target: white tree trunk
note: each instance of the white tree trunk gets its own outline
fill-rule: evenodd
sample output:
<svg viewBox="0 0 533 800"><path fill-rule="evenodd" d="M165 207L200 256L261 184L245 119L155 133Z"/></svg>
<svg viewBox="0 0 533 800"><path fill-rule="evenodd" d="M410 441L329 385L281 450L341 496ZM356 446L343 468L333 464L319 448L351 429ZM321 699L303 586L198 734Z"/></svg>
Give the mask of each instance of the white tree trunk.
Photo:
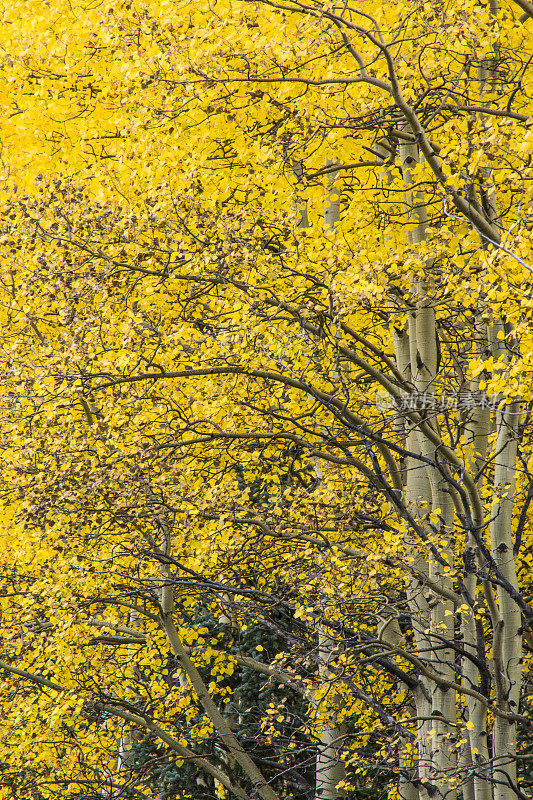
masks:
<svg viewBox="0 0 533 800"><path fill-rule="evenodd" d="M518 590L518 585L512 528L512 520L516 479L517 435L520 413L520 404L517 400L508 402L502 399L502 407L496 411L496 426L497 438L495 448L496 455L493 484L490 532L493 558L502 575L514 590ZM504 587L497 585L497 594L500 617L499 630L494 632L494 681L498 705L503 712L518 713L522 674L522 626L520 609ZM494 800L510 800L514 795L513 787L516 783L516 723L497 715L493 728L493 775L495 783ZM494 358L508 359L503 341L497 338L499 332L504 333L503 324L491 325L491 341Z"/></svg>
<svg viewBox="0 0 533 800"><path fill-rule="evenodd" d="M422 718L419 727L419 764L422 798L429 787L430 794L436 790L448 798L453 796L448 780L454 775L456 766L456 750L453 742L456 724L456 698L453 690L421 676L419 689L415 698L418 716ZM416 306L409 318L409 343L411 376L415 391L422 400L427 393L434 394L437 386L438 352L436 322L431 293L433 279L431 273L432 263L425 266L425 277L417 280L410 290ZM443 681L453 682L455 675L455 655L452 648L443 646L443 641L454 641L454 603L442 596L427 598L412 588L409 599L412 618L416 619L415 636L418 651ZM445 480L436 467L410 457L407 470L406 501L423 518L429 511L437 517L438 537L437 546L443 559L451 565L453 557L450 541L453 527L454 510ZM417 144L401 144L400 154L405 185L406 216L409 223L408 240L415 248L426 238L427 212L423 192L416 188L412 171L420 160ZM450 576L437 558L431 557L427 564L416 551L411 557L416 568L436 585L448 591L453 590ZM430 461L435 459L435 447L420 428L413 428L408 439L408 449ZM436 430L436 418L429 422Z"/></svg>

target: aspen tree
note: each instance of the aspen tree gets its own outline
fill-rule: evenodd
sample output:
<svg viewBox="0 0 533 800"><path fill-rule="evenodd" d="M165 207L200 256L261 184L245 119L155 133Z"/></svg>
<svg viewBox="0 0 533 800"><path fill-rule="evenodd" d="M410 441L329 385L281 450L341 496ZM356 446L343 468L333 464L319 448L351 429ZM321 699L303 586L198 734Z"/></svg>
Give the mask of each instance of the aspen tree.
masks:
<svg viewBox="0 0 533 800"><path fill-rule="evenodd" d="M531 216L533 190L530 3L463 0L402 5L248 2L55 3L12 1L0 27L3 75L1 280L2 366L2 705L6 710L0 757L0 797L45 798L165 793L147 768L115 769L121 744L150 736L161 763L170 764L184 799L199 793L250 800L385 796L392 800L509 800L527 796L528 698L533 585L531 378L533 359ZM234 700L251 672L259 689L247 704ZM246 650L246 634L255 626L266 635Z"/></svg>

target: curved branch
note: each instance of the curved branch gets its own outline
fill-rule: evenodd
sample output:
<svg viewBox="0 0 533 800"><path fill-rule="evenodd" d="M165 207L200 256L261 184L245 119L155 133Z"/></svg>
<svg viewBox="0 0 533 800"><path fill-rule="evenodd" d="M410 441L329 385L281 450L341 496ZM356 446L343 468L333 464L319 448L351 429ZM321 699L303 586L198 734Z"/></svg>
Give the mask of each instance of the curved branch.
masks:
<svg viewBox="0 0 533 800"><path fill-rule="evenodd" d="M175 752L182 757L195 762L198 766L221 783L240 800L250 800L249 795L240 787L232 783L226 774L208 761L182 745L173 737L166 732L154 721L137 713L132 713L109 702L89 701L92 707L98 710L103 711L151 731ZM68 692L87 701L80 693L73 691L31 672L17 668L0 660L0 668L18 676L25 678L38 685L49 688L59 693Z"/></svg>

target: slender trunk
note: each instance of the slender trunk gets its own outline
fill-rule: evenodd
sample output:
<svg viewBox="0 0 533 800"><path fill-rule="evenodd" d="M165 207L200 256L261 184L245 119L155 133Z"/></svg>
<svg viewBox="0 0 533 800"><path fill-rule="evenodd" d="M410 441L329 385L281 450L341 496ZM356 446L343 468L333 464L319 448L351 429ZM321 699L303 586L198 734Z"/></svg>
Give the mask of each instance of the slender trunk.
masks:
<svg viewBox="0 0 533 800"><path fill-rule="evenodd" d="M517 400L507 403L502 399L496 413L496 434L493 498L490 529L492 555L502 575L514 589L518 590L518 585L512 528L516 475L517 447L520 404ZM500 618L499 629L494 632L494 653L495 685L498 704L503 712L518 713L522 674L522 628L520 608L503 587L497 585L497 594ZM516 723L499 716L494 720L493 733L493 756L494 800L510 800L514 795L513 788L516 784ZM505 333L503 323L491 325L491 341L494 358L508 359L504 343L497 335Z"/></svg>
<svg viewBox="0 0 533 800"><path fill-rule="evenodd" d="M460 773L461 779L460 786L464 800L475 800L474 773L474 769L472 761L472 757L469 738L467 736L461 748L460 765Z"/></svg>
<svg viewBox="0 0 533 800"><path fill-rule="evenodd" d="M456 764L456 749L454 745L456 721L456 700L454 690L443 688L439 683L423 681L417 704L418 716L432 718L432 722L424 721L421 726L420 755L421 783L439 791L442 796L450 797L453 793L450 787ZM412 380L418 396L422 398L428 393L434 394L437 387L438 350L435 312L432 297L433 280L430 263L426 265L424 278L417 278L411 290L416 304L409 320L410 359ZM422 513L432 512L438 531L435 543L446 562L453 564L451 540L454 516L453 505L444 479L438 468L426 462L408 467L408 473L416 471L407 492L408 502L418 504ZM441 598L431 598L424 611L423 628L418 633L417 644L421 655L444 680L453 682L455 675L455 658L453 648L444 646L446 641L453 642L454 632L453 618L454 602ZM400 153L405 184L405 200L408 223L408 240L415 248L426 238L427 211L423 192L415 187L413 170L420 160L417 144L403 144ZM423 573L444 589L452 591L453 587L443 563L431 556L429 562L423 564ZM429 460L435 460L434 446L420 430L413 430L409 442L409 449ZM436 427L436 419L429 423Z"/></svg>
<svg viewBox="0 0 533 800"><path fill-rule="evenodd" d="M419 770L418 759L412 747L404 740L400 745L399 756L399 770L398 793L400 800L419 800ZM396 365L400 373L407 382L411 382L411 361L409 331L409 323L401 328L393 327L392 334ZM406 429L405 420L393 409L394 418L393 423L399 438L400 444L409 448L414 445L414 433L406 435ZM411 459L402 459L400 466L402 485L406 491L407 482L414 466ZM375 150L380 154L384 162L391 155L391 151L385 140L380 140L375 146ZM416 581L412 581L407 593L410 598L409 605L411 613L416 604L417 590ZM394 179L388 166L384 171L384 183L386 187L393 183ZM418 712L413 694L409 705L411 716L416 717ZM419 566L424 570L425 564L420 562ZM385 242L390 238L385 236Z"/></svg>
<svg viewBox="0 0 533 800"><path fill-rule="evenodd" d="M418 763L415 751L411 743L404 740L400 746L399 759L399 765L400 775L398 785L398 795L401 800L418 800L419 796L418 781ZM412 697L408 704L408 708L412 717L416 716L416 707L414 699Z"/></svg>
<svg viewBox="0 0 533 800"><path fill-rule="evenodd" d="M492 796L490 754L489 750L487 706L477 699L466 694L465 699L467 711L467 733L463 756L468 774L467 782L463 787L463 796L470 795L473 800L491 800ZM478 642L484 620L478 609L478 583L477 573L484 564L477 544L472 534L466 533L463 557L464 568L463 581L465 589L466 602L461 615L461 634L463 650L474 659L479 653ZM482 469L486 463L490 422L490 410L477 404L470 411L465 424L465 443L471 450L468 465L481 490L484 479ZM483 689L484 677L472 659L467 656L461 659L462 678L464 685L470 688ZM488 332L479 312L475 326L482 353L472 352L473 356L486 354ZM469 388L475 398L479 390L479 377L470 381Z"/></svg>
<svg viewBox="0 0 533 800"><path fill-rule="evenodd" d="M501 574L514 589L518 589L516 562L512 532L512 522L515 499L516 475L520 402L499 396L495 419L496 433L492 505L490 511L490 538L492 555ZM492 587L487 580L485 587L487 602L491 613L493 632L493 672L496 703L501 712L517 713L520 699L523 647L520 609L502 586L496 586L497 606L494 598ZM497 715L494 721L492 735L492 775L494 800L510 800L515 797L516 776L516 722ZM495 231L493 238L497 240L499 215L492 166L480 169L480 194L485 214ZM500 57L499 44L496 38L491 58L483 59L478 71L482 94L488 90L497 88ZM504 339L510 332L499 319L488 328L488 344L495 362L501 361L506 366L509 361L509 354ZM495 21L498 11L498 0L490 0L490 12ZM484 115L480 115L481 121L486 127L489 135L488 123Z"/></svg>
<svg viewBox="0 0 533 800"><path fill-rule="evenodd" d="M345 792L342 786L336 787L346 779L345 766L340 754L342 749L344 737L343 726L335 721L333 709L339 707L333 688L328 691L327 699L322 701L326 707L322 712L326 718L320 729L318 748L316 760L315 794L316 800L336 800L345 796ZM334 677L327 666L338 653L334 639L330 636L324 626L320 626L318 634L319 638L319 671L322 689L330 683L334 681ZM317 704L317 718L321 715L320 704Z"/></svg>

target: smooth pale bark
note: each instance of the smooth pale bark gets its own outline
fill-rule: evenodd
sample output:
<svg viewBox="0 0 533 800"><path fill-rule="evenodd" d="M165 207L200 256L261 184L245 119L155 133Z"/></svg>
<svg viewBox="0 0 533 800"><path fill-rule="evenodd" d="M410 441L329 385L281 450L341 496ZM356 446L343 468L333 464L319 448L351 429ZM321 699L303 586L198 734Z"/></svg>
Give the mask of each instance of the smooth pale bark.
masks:
<svg viewBox="0 0 533 800"><path fill-rule="evenodd" d="M413 694L418 721L418 761L419 795L422 800L428 799L428 788L431 784L431 766L430 721L432 708L430 682L423 676L419 676L419 685ZM429 635L430 625L430 608L422 583L413 578L410 582L407 596L417 651L421 655L428 653L431 647ZM423 517L426 511L431 492L428 474L424 464L416 458L408 457L406 467L407 474L405 493L406 503L415 517ZM411 195L408 190L410 176L409 163L415 164L418 156L418 148L401 146L400 151L400 158L405 177L406 191L404 195L406 218L410 219L414 213ZM410 373L413 384L418 373L417 320L416 310L408 314L408 336ZM420 575L429 577L429 570L427 562L420 551L420 542L415 539L411 544L407 557L411 566L415 567ZM407 450L414 453L421 453L419 433L415 427L411 426L407 438ZM410 226L407 231L408 244L413 242L413 230ZM420 241L419 234L415 237Z"/></svg>
<svg viewBox="0 0 533 800"><path fill-rule="evenodd" d="M469 738L467 736L461 748L460 765L461 782L460 784L463 800L475 800L475 794L472 757Z"/></svg>
<svg viewBox="0 0 533 800"><path fill-rule="evenodd" d="M400 746L399 757L399 763L400 775L398 783L398 793L400 800L418 800L419 796L418 785L418 775L417 760L405 739ZM412 716L416 716L416 709L414 701L412 699L409 706Z"/></svg>
<svg viewBox="0 0 533 800"><path fill-rule="evenodd" d="M462 755L463 769L468 770L469 776L463 787L463 796L478 800L492 800L491 769L488 736L488 721L487 706L474 697L465 695L468 727ZM463 556L464 566L463 582L465 589L465 604L470 606L468 610L463 609L461 616L462 647L469 656L476 657L478 653L477 641L478 635L477 627L482 623L477 600L478 584L477 571L485 564L473 535L466 533ZM465 444L471 448L470 460L467 464L481 491L484 479L482 469L486 463L491 418L490 409L476 404L469 412L465 425ZM470 349L470 357L482 357L488 353L487 326L483 318L483 308L477 314L474 330L474 340ZM461 661L462 674L465 685L471 688L477 688L483 679L480 671L471 658L463 657ZM476 396L481 385L478 377L469 382L469 390Z"/></svg>
<svg viewBox="0 0 533 800"><path fill-rule="evenodd" d="M420 775L422 786L428 783L430 793L437 790L444 798L453 796L450 783L456 767L456 699L454 691L438 683L425 680L416 698L418 716L428 718L420 725ZM433 279L431 273L432 263L424 266L424 277L418 278L410 290L416 305L409 318L409 344L411 375L415 390L421 401L427 393L434 394L437 386L438 352L436 320L432 297ZM419 463L408 468L407 502L419 507L421 515L432 512L438 532L437 546L444 559L451 565L453 557L450 541L453 527L454 509L444 478L437 468L427 463ZM419 652L436 672L446 681L453 681L455 676L455 656L452 648L443 646L443 641L454 641L454 603L448 600L431 598L426 604L417 641ZM404 143L399 147L405 186L404 199L408 223L408 240L415 250L426 237L427 211L423 192L416 187L413 171L421 159L416 143ZM428 562L421 565L423 572L438 586L449 591L453 590L450 576L436 558L430 557ZM411 432L409 449L429 460L435 459L435 447L419 427ZM418 602L411 596L410 603L416 609ZM436 429L436 418L429 423Z"/></svg>
<svg viewBox="0 0 533 800"><path fill-rule="evenodd" d="M466 695L467 719L467 740L464 745L466 763L472 766L472 776L468 782L470 792L476 800L492 800L490 757L488 742L487 705L471 695ZM479 688L482 676L476 664L468 656L476 657L478 653L477 642L478 632L477 627L483 622L477 611L476 596L478 583L476 573L479 566L479 560L476 548L468 538L465 544L465 572L463 580L467 596L472 599L469 610L463 609L461 617L462 646L467 656L462 658L461 664L463 684L469 688Z"/></svg>
<svg viewBox="0 0 533 800"><path fill-rule="evenodd" d="M338 785L346 779L345 766L340 754L343 745L344 733L343 726L335 721L335 713L333 709L342 707L338 701L333 688L328 691L327 707L324 711L326 719L323 725L319 723L319 740L316 760L315 781L315 794L316 800L333 800L344 797L346 793L342 787L337 789ZM335 677L331 672L328 667L333 658L339 653L334 638L329 634L324 626L320 626L318 634L319 640L319 674L323 690ZM317 717L320 717L320 704L317 704ZM334 719L327 719L331 714Z"/></svg>
<svg viewBox="0 0 533 800"><path fill-rule="evenodd" d="M503 577L517 591L518 584L512 527L515 496L520 402L516 399L500 397L495 415L496 440L495 445L494 477L491 493L492 502L490 510L490 540L492 556ZM521 611L506 589L496 586L497 604L494 598L492 586L486 581L484 589L493 627L493 642L492 673L497 706L503 712L518 713L521 687L523 649ZM492 776L494 800L510 800L516 796L514 789L517 780L516 767L516 722L496 715L492 732ZM488 166L480 169L481 186L479 191L485 214L494 231L493 240L499 236L497 199L492 167ZM510 332L499 319L488 326L487 350L496 362L501 361L505 367L509 362L509 354L504 339ZM496 38L492 56L483 60L477 72L482 93L488 89L497 90L499 77L500 49ZM490 12L495 21L498 13L498 0L490 0ZM479 117L489 133L489 126L485 115Z"/></svg>
<svg viewBox="0 0 533 800"><path fill-rule="evenodd" d="M494 477L492 498L490 533L492 554L502 575L514 589L518 590L518 584L512 527L516 478L518 427L520 416L520 401L503 398L496 412L496 433ZM520 609L504 587L496 586L500 618L500 629L494 632L494 654L495 686L498 704L503 711L518 713L522 674L522 626ZM516 784L516 722L497 716L493 728L493 754L494 800L510 800L514 795L513 788ZM501 358L505 363L508 359L508 353L503 340L497 336L506 334L502 323L490 326L492 352L495 360Z"/></svg>
<svg viewBox="0 0 533 800"><path fill-rule="evenodd" d="M418 755L414 766L416 773L410 781L410 775L401 775L398 788L402 800L415 800L428 797L431 767L431 748L429 742L431 707L431 689L425 677L420 677L419 686L413 691L413 716L418 717ZM431 643L428 637L430 612L424 589L424 581L429 575L428 564L419 549L420 542L407 542L407 559L410 566L423 580L411 577L407 592L407 597L418 653L426 653ZM402 465L402 475L406 504L416 518L424 514L421 504L425 503L431 491L425 467L417 458L407 457ZM407 328L393 331L393 338L397 368L408 382L412 382L414 372L418 370L417 361L416 312L411 312L408 316ZM420 451L419 433L409 421L398 418L396 425L408 450L415 453ZM404 747L400 753L400 767L407 759ZM385 157L389 152L378 144L378 151ZM412 242L412 232L408 231L408 241ZM408 214L411 203L407 195ZM390 182L390 173L385 179Z"/></svg>
<svg viewBox="0 0 533 800"><path fill-rule="evenodd" d="M399 755L399 766L400 774L398 782L398 793L401 800L419 800L419 766L418 759L405 740L400 746ZM396 366L400 374L407 383L411 383L411 363L409 329L409 324L401 328L393 327L392 334ZM393 425L399 437L400 444L410 449L416 444L413 432L406 434L406 421L393 406ZM407 482L412 470L415 466L412 459L401 459L400 474L403 489L406 493ZM411 584L408 591L410 609L412 613L419 594L419 582L411 577ZM375 151L380 155L385 163L392 153L386 141L381 140L375 144ZM394 180L390 169L387 165L384 170L384 187L392 184ZM401 639L394 643L384 639L382 627L378 632L378 638L391 646L396 646L401 643ZM413 695L410 702L411 717L416 717L418 713ZM425 564L422 559L418 559L417 568L421 568L425 572ZM389 237L385 236L383 241L387 242Z"/></svg>

